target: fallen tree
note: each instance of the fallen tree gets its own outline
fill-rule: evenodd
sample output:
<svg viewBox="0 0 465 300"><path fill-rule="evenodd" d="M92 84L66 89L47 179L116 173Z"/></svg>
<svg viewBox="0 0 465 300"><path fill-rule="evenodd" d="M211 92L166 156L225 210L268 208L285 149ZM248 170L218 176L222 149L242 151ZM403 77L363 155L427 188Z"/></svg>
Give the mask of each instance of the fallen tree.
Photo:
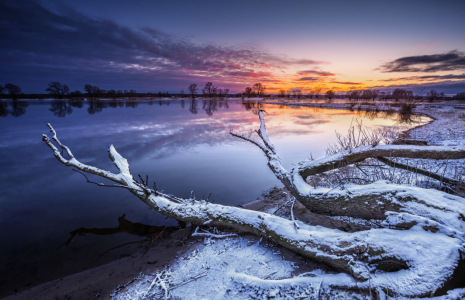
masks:
<svg viewBox="0 0 465 300"><path fill-rule="evenodd" d="M367 289L375 287L390 290L400 295L409 296L427 295L439 288L451 275L460 258L465 238L465 200L442 192L393 184L383 181L363 186L347 186L343 189L313 188L304 181L306 176L332 170L340 165L346 165L367 157L392 154L414 156L415 152L422 157L428 153L437 157L465 157L465 148L438 147L418 148L414 146L372 146L355 149L347 153L340 153L318 160L302 162L290 172L282 167L274 147L267 136L263 114L260 110L261 127L257 132L263 142L232 132L231 134L256 144L267 156L269 167L290 191L294 197L312 211L333 216L347 216L364 219L378 219L385 228L372 229L350 233L307 224L261 212L213 204L204 200L184 199L157 191L155 183L151 189L146 179L135 180L126 161L111 144L109 148L109 156L120 173L115 173L79 162L68 147L61 143L54 128L49 124L55 143L69 155L68 160L47 136L43 134L43 140L52 150L59 161L81 173L94 174L113 181L115 185L106 185L91 181L86 177L87 181L101 186L125 188L148 205L163 214L185 223L226 228L262 236L284 247L302 255L322 262L348 274L343 282L334 282L333 286Z"/></svg>

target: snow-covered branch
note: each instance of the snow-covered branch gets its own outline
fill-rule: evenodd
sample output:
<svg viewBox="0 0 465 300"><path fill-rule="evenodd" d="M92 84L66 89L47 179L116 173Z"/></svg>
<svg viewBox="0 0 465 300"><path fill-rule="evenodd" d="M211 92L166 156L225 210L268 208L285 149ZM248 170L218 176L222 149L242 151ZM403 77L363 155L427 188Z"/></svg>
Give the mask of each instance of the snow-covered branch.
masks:
<svg viewBox="0 0 465 300"><path fill-rule="evenodd" d="M449 195L439 191L428 191L418 188L393 185L386 182L378 182L365 186L345 187L351 192L335 190L331 192L321 189L312 190L308 195L320 195L316 202L326 209L326 213L342 212L351 205L354 198L375 195L381 195L387 201L378 203L369 199L356 201L356 209L368 211L376 210L376 205L384 209L379 209L380 213L389 211L384 217L386 227L396 227L409 230L395 230L386 228L374 229L350 233L306 224L299 222L300 229L296 230L295 221L261 212L209 203L205 201L185 200L157 192L134 180L131 174L127 160L120 155L111 144L108 154L120 172L116 174L91 166L83 164L74 158L65 159L57 148L47 136L43 134L43 140L52 150L59 161L80 171L104 177L129 188L132 193L147 204L164 215L183 222L231 229L236 231L250 233L264 237L292 251L327 264L348 274L347 276L358 288L365 289L377 287L393 290L404 296L425 295L437 289L450 277L463 249L465 204L462 198ZM279 164L279 159L267 145L263 145L263 150L267 150L268 164L278 178L292 187L294 183L290 174ZM300 188L290 192L299 196ZM325 207L328 203L335 206L335 211L330 207ZM260 134L263 140L265 130ZM327 203L326 199L335 199Z"/></svg>

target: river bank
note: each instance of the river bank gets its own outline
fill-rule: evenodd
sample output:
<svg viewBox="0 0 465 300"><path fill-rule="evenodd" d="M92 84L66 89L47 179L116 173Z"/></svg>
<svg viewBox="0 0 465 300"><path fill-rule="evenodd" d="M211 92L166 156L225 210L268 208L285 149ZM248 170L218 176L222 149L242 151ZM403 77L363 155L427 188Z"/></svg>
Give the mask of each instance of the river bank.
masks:
<svg viewBox="0 0 465 300"><path fill-rule="evenodd" d="M129 256L97 268L92 269L41 285L7 298L8 299L108 299L117 286L123 286L129 283L128 288L136 282L132 280L140 273L149 274L158 272L171 262L204 244L204 240L193 237L189 237L194 228L186 228L174 233L169 237L158 242L147 251L144 247L137 246L129 252ZM407 132L408 138L427 141L429 145L463 145L465 138L465 119L461 110L455 107L465 107L459 104L441 106L435 105L417 106L417 112L429 115L435 119L433 122ZM269 190L261 201L249 204L247 208L268 212L274 211L285 201L279 190ZM281 253L280 255L288 261L292 258L297 270L293 275L324 268L320 265L309 265L307 260L284 250L280 247L268 245L262 240L263 245L272 247ZM296 204L296 219L307 221L314 217ZM337 227L336 221L322 220L320 225L331 228ZM257 237L243 236L254 243L258 242ZM288 213L283 210L282 215L288 217ZM330 268L325 271L331 273Z"/></svg>

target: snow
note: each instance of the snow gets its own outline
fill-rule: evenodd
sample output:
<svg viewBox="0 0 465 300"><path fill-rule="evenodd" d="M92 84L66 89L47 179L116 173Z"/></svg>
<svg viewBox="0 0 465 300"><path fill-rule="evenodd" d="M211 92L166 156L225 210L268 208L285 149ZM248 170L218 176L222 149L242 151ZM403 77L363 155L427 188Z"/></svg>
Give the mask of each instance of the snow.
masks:
<svg viewBox="0 0 465 300"><path fill-rule="evenodd" d="M229 299L316 299L320 293L327 293L347 299L369 299L350 292L339 290L331 290L331 284L335 282L349 286L355 286L356 282L347 274L327 274L319 269L296 277L291 276L297 269L293 263L283 259L279 252L274 249L243 238L216 240L205 238L203 245L193 247L192 251L173 262L166 269L154 274L139 275L134 283L119 291L115 291L112 300L145 299L155 295L160 298L167 292L160 283L163 282L169 292L171 299Z"/></svg>
<svg viewBox="0 0 465 300"><path fill-rule="evenodd" d="M184 299L317 299L320 294L347 299L369 299L366 294L344 291L348 288L353 288L377 291L379 298L394 299L384 293L386 289L396 294L397 299L428 294L440 288L444 281L452 275L453 270L465 249L465 226L462 218L465 213L465 199L435 190L403 185L392 184L386 181L379 181L366 185L345 185L344 189L316 188L309 186L299 174L300 170L320 164L343 155L339 153L321 160L301 162L290 174L282 167L267 136L263 125L262 137L265 145L253 140L268 156L270 166L278 178L292 178L296 189L303 195L345 196L349 201L352 196L367 194L378 194L386 200L403 206L401 212L386 212L386 220L382 221L379 228L351 233L284 219L267 213L222 206L192 199L183 200L162 194L147 194L148 190L133 180L127 161L111 145L109 149L110 157L121 173L115 174L82 164L73 157L69 160L64 159L56 147L44 135L44 139L61 162L85 171L89 170L127 186L140 195L144 195L144 201L165 214L179 216L188 220L202 220L203 224L214 226L219 218L225 219L239 227L251 229L271 238L272 234L279 237L275 242L291 245L295 250L327 263L337 261L349 266L348 273L328 274L318 269L301 276L294 276L296 269L292 262L286 261L272 249L239 237L232 238L220 233L196 232L194 236L206 236L203 246L194 245L191 253L180 258L156 274L140 275L130 284L115 291L113 299L143 299L155 296L159 298L169 294ZM432 151L452 150L444 146L454 140L455 152L465 152L463 137L449 134L443 136L451 139L440 141L437 137L429 142L436 145L427 147ZM393 272L385 272L376 269L378 260L393 259L403 262L408 268ZM379 145L374 148L386 150L395 149L424 150L424 146ZM445 296L433 298L440 300L456 299L465 296L465 289L456 289ZM410 222L415 225L408 230L393 230L389 228L398 224ZM367 146L355 151L364 151L374 147ZM428 231L435 226L436 232ZM425 136L421 129L418 135ZM218 241L213 237L224 238Z"/></svg>

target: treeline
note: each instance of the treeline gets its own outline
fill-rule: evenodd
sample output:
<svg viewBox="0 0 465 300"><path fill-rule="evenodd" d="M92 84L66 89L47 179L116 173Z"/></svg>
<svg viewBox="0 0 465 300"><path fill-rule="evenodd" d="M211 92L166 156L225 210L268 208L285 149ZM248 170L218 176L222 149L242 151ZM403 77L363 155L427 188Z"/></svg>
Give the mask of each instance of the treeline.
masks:
<svg viewBox="0 0 465 300"><path fill-rule="evenodd" d="M397 101L402 100L410 101L415 100L427 100L431 101L451 99L448 96L447 98L443 92L439 93L433 89L425 93L424 89L413 91L400 88L397 88L391 92L385 92L377 90L356 90L345 93L347 94L344 96L350 100L371 100L373 101L377 99L380 100L393 100Z"/></svg>
<svg viewBox="0 0 465 300"><path fill-rule="evenodd" d="M279 96L280 98L307 99L318 99L322 98L330 100L336 98L346 98L352 101L365 100L405 100L409 101L414 100L427 100L431 101L440 100L465 100L465 92L459 93L451 97L446 96L443 92L439 93L433 89L427 92L422 89L414 91L398 88L390 92L386 92L375 89L352 90L352 91L338 93L331 89L323 93L323 86L317 86L310 90L305 92L301 89L295 88L286 90L282 89L276 95L266 94L266 86L261 83L256 83L250 87L246 87L243 92L234 94L229 94L229 89L223 88L215 87L212 82L207 82L201 90L203 98L223 98L231 96L246 98ZM189 97L196 98L199 89L196 83L190 84L187 89L187 95L182 88L179 94L172 95L168 92L148 93L137 93L135 89L127 90L117 90L113 89L107 90L88 84L84 84L84 93L78 90L71 92L69 87L65 84L57 82L51 82L45 90L48 94L24 94L19 86L9 83L0 86L0 100L5 95L14 100L31 98L38 99L49 97L56 99L69 99L82 100L84 97L92 99L105 98L113 99L122 98L141 98L145 97L152 98L156 97L161 98L167 98L175 96L180 98Z"/></svg>

